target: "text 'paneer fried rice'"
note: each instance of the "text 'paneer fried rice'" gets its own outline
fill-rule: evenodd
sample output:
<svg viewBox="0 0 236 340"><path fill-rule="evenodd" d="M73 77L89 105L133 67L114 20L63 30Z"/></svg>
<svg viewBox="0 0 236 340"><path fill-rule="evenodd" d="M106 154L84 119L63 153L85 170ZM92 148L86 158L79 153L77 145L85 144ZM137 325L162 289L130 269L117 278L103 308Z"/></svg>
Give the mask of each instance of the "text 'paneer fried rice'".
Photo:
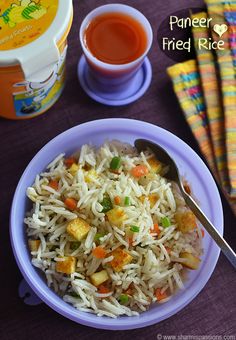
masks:
<svg viewBox="0 0 236 340"><path fill-rule="evenodd" d="M33 210L26 215L25 221L33 265L44 271L48 284L67 302L82 311L113 317L124 315L132 316L144 311L154 302L161 303L168 301L178 288L183 288L184 268L197 269L200 262L202 233L197 226L195 216L189 211L176 186L163 177L167 167L158 162L150 150L139 154L132 146L115 141L104 144L98 149L88 145L83 145L79 153L66 159L64 154L59 155L47 168L46 172L37 175L33 186L27 189L27 195L33 203Z"/></svg>

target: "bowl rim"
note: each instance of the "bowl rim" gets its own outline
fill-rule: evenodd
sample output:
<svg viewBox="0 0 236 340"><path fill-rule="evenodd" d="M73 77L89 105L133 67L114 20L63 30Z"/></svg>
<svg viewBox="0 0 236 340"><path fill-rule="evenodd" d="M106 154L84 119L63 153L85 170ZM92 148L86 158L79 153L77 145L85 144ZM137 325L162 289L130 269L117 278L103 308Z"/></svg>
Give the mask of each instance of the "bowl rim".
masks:
<svg viewBox="0 0 236 340"><path fill-rule="evenodd" d="M223 209L218 189L214 180L206 165L193 149L177 136L167 130L153 124L139 120L124 118L111 118L107 119L99 119L77 125L61 133L52 139L39 150L27 166L20 179L16 188L11 208L10 219L10 237L12 249L18 266L23 276L31 288L39 297L43 301L54 310L67 318L80 324L100 329L115 330L124 330L140 328L152 325L170 317L182 309L194 299L199 294L210 278L216 266L220 253L220 249L211 241L208 248L208 252L212 257L205 265L207 270L203 277L199 279L201 272L200 269L195 283L194 281L194 289L192 294L185 293L184 301L180 301L176 306L169 308L164 315L153 315L145 319L145 312L138 316L128 317L126 316L115 319L104 317L98 317L92 314L78 311L72 306L63 301L53 290L47 287L46 282L43 286L39 284L39 277L38 273L34 276L30 273L30 269L22 260L22 245L18 244L15 231L17 223L15 223L18 197L21 195L21 188L27 175L33 164L40 160L41 156L61 140L75 132L79 135L79 131L86 130L86 134L90 134L98 129L106 131L110 128L116 131L131 131L134 133L148 129L148 138L155 142L155 134L161 134L169 138L169 142L184 147L186 152L186 156L191 155L197 162L201 169L201 174L205 180L210 181L209 186L214 197L214 207L217 212L214 217L216 218L215 224L219 232L223 235ZM95 316L95 320L90 320Z"/></svg>

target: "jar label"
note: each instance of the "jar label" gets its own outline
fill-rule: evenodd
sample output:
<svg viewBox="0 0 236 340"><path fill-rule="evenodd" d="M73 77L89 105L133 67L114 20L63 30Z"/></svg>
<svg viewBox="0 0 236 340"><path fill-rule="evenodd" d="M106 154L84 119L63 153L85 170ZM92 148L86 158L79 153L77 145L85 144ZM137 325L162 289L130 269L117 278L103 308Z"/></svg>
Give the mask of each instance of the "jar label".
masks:
<svg viewBox="0 0 236 340"><path fill-rule="evenodd" d="M10 50L24 46L39 38L51 25L57 13L58 7L58 0L2 0L0 6L0 51Z"/></svg>
<svg viewBox="0 0 236 340"><path fill-rule="evenodd" d="M59 62L55 65L54 70L50 77L43 82L35 82L25 81L14 85L15 90L13 94L13 98L16 115L18 117L25 117L29 118L44 112L53 105L60 95L63 89L65 81L65 62L67 49L67 45L66 45L61 55Z"/></svg>

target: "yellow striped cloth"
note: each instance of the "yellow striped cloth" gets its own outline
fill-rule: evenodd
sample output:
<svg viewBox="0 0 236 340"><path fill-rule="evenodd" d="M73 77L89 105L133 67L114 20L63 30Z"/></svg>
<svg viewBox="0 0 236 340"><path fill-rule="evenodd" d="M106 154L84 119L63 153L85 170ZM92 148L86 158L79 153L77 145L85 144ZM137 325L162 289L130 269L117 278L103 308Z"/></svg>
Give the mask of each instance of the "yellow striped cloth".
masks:
<svg viewBox="0 0 236 340"><path fill-rule="evenodd" d="M211 170L216 180L221 186L222 191L225 195L233 211L236 216L236 199L230 196L227 187L223 186L218 175L219 162L223 163L219 157L215 157L212 139L214 136L207 127L211 127L212 121L208 120L205 114L206 110L203 93L201 86L201 81L196 60L190 60L185 62L177 64L168 68L167 71L172 80L174 89L179 101L180 105L183 110L186 119L190 127ZM227 177L226 173L225 177Z"/></svg>
<svg viewBox="0 0 236 340"><path fill-rule="evenodd" d="M212 31L212 36L215 41L224 40L224 50L216 49L218 68L219 66L221 89L223 102L225 131L225 138L227 158L227 164L230 188L229 191L230 196L236 198L236 68L235 60L236 60L234 44L232 40L236 39L235 32L235 22L234 22L236 7L236 1L206 0L208 15L212 19L211 23ZM227 25L228 29L221 37L214 31L215 25Z"/></svg>
<svg viewBox="0 0 236 340"><path fill-rule="evenodd" d="M186 119L192 130L195 137L198 142L204 156L213 172L216 174L217 173L212 143L209 134L209 130L208 123L206 115L206 107L204 102L204 98L202 93L199 74L196 61L194 60L190 60L170 67L166 70L172 79L174 88L177 95L181 106L185 115Z"/></svg>
<svg viewBox="0 0 236 340"><path fill-rule="evenodd" d="M210 137L212 141L217 168L217 172L214 176L218 177L223 187L229 190L229 185L226 154L224 121L223 110L221 100L220 87L217 78L217 72L214 57L211 50L200 48L199 42L203 39L209 40L210 36L210 30L206 27L192 27L192 30L200 75L201 81L206 107L207 114L209 123ZM197 18L199 19L208 17L206 12L201 12L191 16L192 19Z"/></svg>
<svg viewBox="0 0 236 340"><path fill-rule="evenodd" d="M208 17L212 19L210 29L202 27L192 27L192 32L194 38L197 60L191 60L171 66L167 71L172 80L175 91L186 118L195 136L213 174L220 185L233 211L236 215L236 1L226 0L206 0L208 13ZM211 39L216 42L224 40L224 49L214 51L200 48L198 43L201 38ZM217 26L228 30L221 35L216 33L217 29L216 25L228 25L226 26ZM207 14L203 12L197 14L193 14L191 18L207 18Z"/></svg>
<svg viewBox="0 0 236 340"><path fill-rule="evenodd" d="M236 89L235 84L236 74L235 70L236 64L236 2L230 7L231 1L222 2L217 0L207 0L209 15L212 19L212 25L211 30L203 27L193 27L192 30L196 49L197 61L191 60L171 66L167 71L172 80L175 91L186 118L195 136L213 174L220 185L234 212L236 215L236 201L235 197L236 189L236 100ZM211 38L216 41L220 40L216 33L212 33L215 24L226 24L226 19L229 28L223 39L225 49L222 51L218 50L216 54L216 61L213 51L199 48L198 40L202 38ZM207 14L204 12L192 15L192 18L206 18ZM217 68L219 68L219 80L218 82Z"/></svg>

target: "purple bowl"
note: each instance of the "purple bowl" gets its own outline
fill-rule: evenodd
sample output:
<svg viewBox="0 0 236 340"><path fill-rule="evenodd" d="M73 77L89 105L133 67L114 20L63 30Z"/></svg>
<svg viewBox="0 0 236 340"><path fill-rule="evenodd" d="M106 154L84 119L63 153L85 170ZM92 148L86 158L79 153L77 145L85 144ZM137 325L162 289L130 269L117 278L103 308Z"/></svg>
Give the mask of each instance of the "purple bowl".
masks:
<svg viewBox="0 0 236 340"><path fill-rule="evenodd" d="M203 288L209 279L216 265L219 256L220 250L206 232L203 242L204 253L199 271L190 271L184 290L179 290L175 296L168 302L164 304L153 304L150 309L139 316L129 317L123 316L116 319L105 317L99 317L95 315L79 311L65 302L50 289L48 288L45 280L38 270L31 263L31 258L28 248L23 220L29 203L26 197L26 188L33 183L36 175L45 169L46 165L50 163L59 153L64 152L69 155L76 151L85 143L100 145L107 139L116 139L133 144L134 140L138 138L144 138L158 143L172 155L179 167L181 173L191 185L194 194L202 209L221 234L223 234L223 216L221 200L215 183L207 167L194 151L180 139L164 129L145 122L126 119L103 119L79 125L64 132L53 139L40 150L28 165L20 180L15 193L12 206L10 232L12 248L18 265L24 277L30 286L39 297L54 310L66 317L78 323L92 327L113 330L122 330L140 328L157 323L173 315L189 304Z"/></svg>

